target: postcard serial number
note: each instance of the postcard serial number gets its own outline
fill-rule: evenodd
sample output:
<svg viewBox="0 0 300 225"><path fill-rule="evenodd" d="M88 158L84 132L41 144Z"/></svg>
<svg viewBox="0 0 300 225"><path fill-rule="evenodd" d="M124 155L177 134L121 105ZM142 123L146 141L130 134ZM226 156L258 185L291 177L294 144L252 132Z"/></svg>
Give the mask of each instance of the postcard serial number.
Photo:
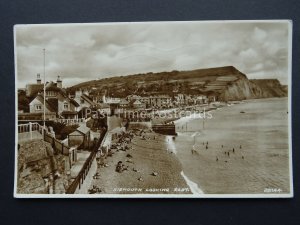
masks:
<svg viewBox="0 0 300 225"><path fill-rule="evenodd" d="M266 193L281 193L282 191L282 189L278 188L265 188L264 191Z"/></svg>

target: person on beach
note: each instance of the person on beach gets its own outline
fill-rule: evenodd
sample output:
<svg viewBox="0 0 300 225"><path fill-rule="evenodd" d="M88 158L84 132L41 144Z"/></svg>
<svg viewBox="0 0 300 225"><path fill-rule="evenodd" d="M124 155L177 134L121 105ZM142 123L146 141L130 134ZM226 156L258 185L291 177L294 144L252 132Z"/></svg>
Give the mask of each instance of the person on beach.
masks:
<svg viewBox="0 0 300 225"><path fill-rule="evenodd" d="M116 172L121 173L125 170L127 170L127 168L123 165L122 161L119 161L117 164L116 168Z"/></svg>
<svg viewBox="0 0 300 225"><path fill-rule="evenodd" d="M206 149L208 149L208 146L206 144Z"/></svg>
<svg viewBox="0 0 300 225"><path fill-rule="evenodd" d="M242 149L242 146L240 144L240 149Z"/></svg>
<svg viewBox="0 0 300 225"><path fill-rule="evenodd" d="M218 161L218 157L216 157L216 161Z"/></svg>
<svg viewBox="0 0 300 225"><path fill-rule="evenodd" d="M233 147L233 152L234 154L235 150Z"/></svg>
<svg viewBox="0 0 300 225"><path fill-rule="evenodd" d="M223 148L223 144L221 147Z"/></svg>
<svg viewBox="0 0 300 225"><path fill-rule="evenodd" d="M228 157L230 157L230 152L228 150Z"/></svg>

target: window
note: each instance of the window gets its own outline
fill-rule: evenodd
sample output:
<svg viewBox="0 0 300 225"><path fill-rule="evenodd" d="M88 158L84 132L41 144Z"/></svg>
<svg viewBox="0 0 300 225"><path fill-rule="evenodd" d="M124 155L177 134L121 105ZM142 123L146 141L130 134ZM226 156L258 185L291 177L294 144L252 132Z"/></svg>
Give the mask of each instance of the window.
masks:
<svg viewBox="0 0 300 225"><path fill-rule="evenodd" d="M68 103L64 103L64 109L67 110L68 110L69 106L68 108Z"/></svg>
<svg viewBox="0 0 300 225"><path fill-rule="evenodd" d="M42 106L40 105L35 105L35 109L38 110L42 110Z"/></svg>

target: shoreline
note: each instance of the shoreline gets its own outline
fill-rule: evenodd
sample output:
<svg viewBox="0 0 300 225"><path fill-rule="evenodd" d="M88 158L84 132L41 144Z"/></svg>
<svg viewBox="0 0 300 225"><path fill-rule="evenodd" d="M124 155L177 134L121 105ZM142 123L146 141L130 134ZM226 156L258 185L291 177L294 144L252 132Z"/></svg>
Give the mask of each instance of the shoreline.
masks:
<svg viewBox="0 0 300 225"><path fill-rule="evenodd" d="M180 175L181 173L181 175L185 180L191 191L194 195L202 195L205 193L200 189L198 184L192 181L185 175L183 171L181 171Z"/></svg>
<svg viewBox="0 0 300 225"><path fill-rule="evenodd" d="M183 167L184 173L194 182L201 185L201 189L207 194L266 194L266 190L272 189L277 190L281 193L289 193L290 188L289 183L289 165L288 161L289 155L288 137L287 116L287 103L285 98L273 98L269 99L261 99L249 100L243 104L238 104L219 110L214 111L214 119L209 121L205 122L205 129L201 128L202 121L196 119L191 122L188 117L175 123L179 128L183 124L187 123L188 129L177 130L178 134L175 141L178 149L177 156ZM194 142L195 154L191 154L190 148L192 148Z"/></svg>

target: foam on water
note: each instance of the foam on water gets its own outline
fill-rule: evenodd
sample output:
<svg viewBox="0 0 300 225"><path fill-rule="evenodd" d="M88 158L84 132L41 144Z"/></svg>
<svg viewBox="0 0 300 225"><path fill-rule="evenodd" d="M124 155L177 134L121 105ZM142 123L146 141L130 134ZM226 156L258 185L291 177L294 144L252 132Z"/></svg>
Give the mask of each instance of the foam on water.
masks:
<svg viewBox="0 0 300 225"><path fill-rule="evenodd" d="M169 151L175 154L177 153L175 144L172 136L166 136L167 145L168 151Z"/></svg>
<svg viewBox="0 0 300 225"><path fill-rule="evenodd" d="M183 171L181 171L181 175L184 179L189 187L192 193L196 195L203 195L204 193L198 186L198 184L197 184L192 181L186 176L185 175Z"/></svg>

